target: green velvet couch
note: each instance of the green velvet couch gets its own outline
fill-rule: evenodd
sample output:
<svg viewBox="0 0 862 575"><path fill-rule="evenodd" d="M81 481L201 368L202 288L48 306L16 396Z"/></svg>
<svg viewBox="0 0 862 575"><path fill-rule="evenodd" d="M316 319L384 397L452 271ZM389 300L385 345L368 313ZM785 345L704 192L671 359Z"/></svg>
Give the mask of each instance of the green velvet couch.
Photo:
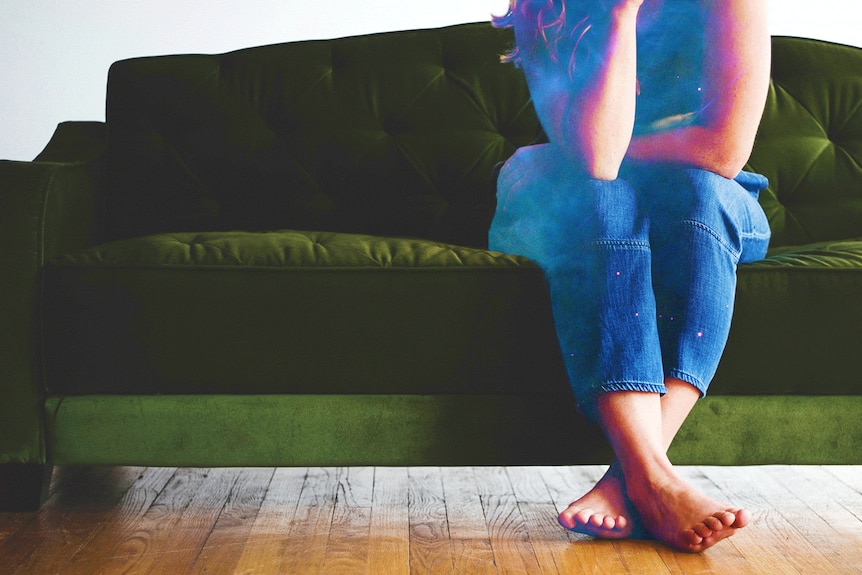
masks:
<svg viewBox="0 0 862 575"><path fill-rule="evenodd" d="M535 138L539 127L521 73L497 58L511 44L511 33L480 24L257 47L224 54L151 57L117 62L108 75L106 122L64 122L35 162L0 162L0 509L37 508L54 465L255 466L568 464L609 461L609 450L597 429L576 413L556 345L544 276L530 260L487 250L486 235L495 204L494 166ZM737 309L728 347L709 397L698 405L671 450L674 461L687 464L862 463L862 49L779 36L773 43L773 83L750 168L768 176L772 185L760 197L775 232L768 259L740 268Z"/></svg>

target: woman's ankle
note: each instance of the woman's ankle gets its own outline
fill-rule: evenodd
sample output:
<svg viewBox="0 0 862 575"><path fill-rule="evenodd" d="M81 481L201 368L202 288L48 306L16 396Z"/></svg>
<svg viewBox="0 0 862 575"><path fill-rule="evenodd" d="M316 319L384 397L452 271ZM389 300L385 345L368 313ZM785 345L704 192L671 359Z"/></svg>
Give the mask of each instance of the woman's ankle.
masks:
<svg viewBox="0 0 862 575"><path fill-rule="evenodd" d="M665 454L656 454L653 458L646 460L640 460L636 462L629 462L625 465L620 466L627 495L636 505L641 501L655 497L656 493L662 492L665 487L678 479L675 469Z"/></svg>

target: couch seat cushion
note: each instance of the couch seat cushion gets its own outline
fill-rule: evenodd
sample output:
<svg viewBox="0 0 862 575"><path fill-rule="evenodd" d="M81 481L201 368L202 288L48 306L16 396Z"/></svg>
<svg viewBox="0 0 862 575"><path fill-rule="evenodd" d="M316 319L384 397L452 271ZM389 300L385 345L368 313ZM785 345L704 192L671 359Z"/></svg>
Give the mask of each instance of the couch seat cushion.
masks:
<svg viewBox="0 0 862 575"><path fill-rule="evenodd" d="M131 266L164 268L174 266L196 268L216 267L235 271L248 270L309 268L396 269L421 268L425 269L501 267L505 268L534 267L525 258L488 251L411 238L393 238L351 234L286 230L271 232L241 232L183 233L154 235L107 243L82 253L63 256L52 262L58 265L105 267Z"/></svg>
<svg viewBox="0 0 862 575"><path fill-rule="evenodd" d="M783 247L772 249L765 260L740 267L736 307L729 340L712 389L712 393L857 395L862 393L862 378L859 373L860 354L862 350L862 239Z"/></svg>
<svg viewBox="0 0 862 575"><path fill-rule="evenodd" d="M45 380L50 393L527 393L566 390L542 274L529 260L488 251L413 239L330 233L280 231L164 234L117 241L53 259L45 270Z"/></svg>
<svg viewBox="0 0 862 575"><path fill-rule="evenodd" d="M752 264L752 268L775 268L824 271L842 269L856 270L858 273L862 268L862 239L855 240L824 242L798 246L788 246L771 249L766 259Z"/></svg>

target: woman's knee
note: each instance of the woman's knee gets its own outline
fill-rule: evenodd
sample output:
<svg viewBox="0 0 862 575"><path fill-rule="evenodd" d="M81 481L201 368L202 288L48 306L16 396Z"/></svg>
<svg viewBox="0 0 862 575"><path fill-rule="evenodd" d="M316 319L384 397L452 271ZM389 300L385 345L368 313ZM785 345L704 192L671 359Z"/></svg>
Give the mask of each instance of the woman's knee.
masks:
<svg viewBox="0 0 862 575"><path fill-rule="evenodd" d="M680 170L666 171L659 176L650 193L652 227L654 242L663 236L670 241L679 234L692 230L714 238L733 254L740 254L743 232L742 227L747 218L747 192L735 181L706 170L690 168Z"/></svg>
<svg viewBox="0 0 862 575"><path fill-rule="evenodd" d="M521 148L506 163L499 175L494 231L498 232L499 224L506 223L534 235L548 236L561 247L606 240L617 241L647 241L645 210L640 197L633 187L623 180L608 181L591 179L578 172L550 144Z"/></svg>
<svg viewBox="0 0 862 575"><path fill-rule="evenodd" d="M695 168L684 168L682 169L663 169L653 171L646 184L651 206L655 216L659 217L663 214L669 217L679 218L694 217L720 208L729 189L739 187L735 182L709 171Z"/></svg>

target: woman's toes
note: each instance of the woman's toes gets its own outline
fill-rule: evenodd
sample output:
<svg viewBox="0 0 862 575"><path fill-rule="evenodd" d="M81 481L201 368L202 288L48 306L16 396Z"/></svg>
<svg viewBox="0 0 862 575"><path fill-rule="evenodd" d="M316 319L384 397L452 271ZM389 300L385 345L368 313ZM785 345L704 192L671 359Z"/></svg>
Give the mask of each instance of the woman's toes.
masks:
<svg viewBox="0 0 862 575"><path fill-rule="evenodd" d="M562 512L558 517L558 522L564 527L568 529L572 529L579 525L586 525L593 513L592 510L587 509L573 510L570 508Z"/></svg>
<svg viewBox="0 0 862 575"><path fill-rule="evenodd" d="M730 527L737 528L743 528L748 524L751 519L750 513L746 509L737 510L734 514L734 519Z"/></svg>
<svg viewBox="0 0 862 575"><path fill-rule="evenodd" d="M689 529L682 532L682 537L683 547L693 548L703 543L705 538L696 532L695 529Z"/></svg>
<svg viewBox="0 0 862 575"><path fill-rule="evenodd" d="M591 519L591 524L598 528L606 530L613 530L616 525L615 519L613 517L600 515L594 515Z"/></svg>
<svg viewBox="0 0 862 575"><path fill-rule="evenodd" d="M707 522L703 523L697 524L692 528L698 536L705 539L712 536L714 532L720 530L720 527L716 528L711 527ZM720 525L720 522L716 520L716 524ZM714 517L709 519L715 519Z"/></svg>
<svg viewBox="0 0 862 575"><path fill-rule="evenodd" d="M573 517L576 524L584 525L588 525L595 514L592 509L583 509L575 513Z"/></svg>
<svg viewBox="0 0 862 575"><path fill-rule="evenodd" d="M719 518L725 527L732 527L736 521L736 517L735 512L728 510L720 514L719 513Z"/></svg>
<svg viewBox="0 0 862 575"><path fill-rule="evenodd" d="M706 528L711 531L719 531L727 527L732 523L732 518L730 523L725 523L725 519L722 515L722 518L712 516L706 518L703 523ZM705 537L710 535L711 534L704 535Z"/></svg>
<svg viewBox="0 0 862 575"><path fill-rule="evenodd" d="M626 529L629 523L624 516L605 515L597 512L593 509L588 508L575 511L566 510L558 516L558 521L564 528L589 535L601 537L620 537L626 535Z"/></svg>
<svg viewBox="0 0 862 575"><path fill-rule="evenodd" d="M632 534L631 520L626 518L626 514L634 512L633 507L626 494L624 481L615 466L611 466L602 478L588 493L572 503L558 517L558 522L565 528L580 533L596 537L617 539L628 537Z"/></svg>

